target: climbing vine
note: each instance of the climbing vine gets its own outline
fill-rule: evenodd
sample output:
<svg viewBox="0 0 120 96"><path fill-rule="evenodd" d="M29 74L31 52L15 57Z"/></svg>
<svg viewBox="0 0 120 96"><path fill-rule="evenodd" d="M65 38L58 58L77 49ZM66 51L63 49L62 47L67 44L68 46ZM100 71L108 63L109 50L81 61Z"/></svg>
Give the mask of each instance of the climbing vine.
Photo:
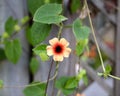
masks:
<svg viewBox="0 0 120 96"><path fill-rule="evenodd" d="M74 20L72 24L66 25L63 23L69 19L63 15L64 11L64 7L62 4L62 0L28 0L28 6L31 16L32 17L26 16L19 21L13 18L14 17L9 17L5 24L5 31L0 38L0 44L4 46L3 48L0 48L0 54L3 54L0 58L0 60L3 60L7 58L8 60L14 64L16 64L19 60L21 56L22 52L22 46L20 40L16 36L23 28L26 29L26 37L28 41L33 47L32 51L33 51L31 60L30 65L30 69L33 75L37 72L39 65L38 61L36 57L39 56L42 61L45 62L49 60L51 56L52 58L52 63L51 63L48 75L48 79L46 81L34 82L28 85L12 86L4 86L4 81L0 80L0 88L8 88L12 87L16 88L16 87L20 88L22 87L24 88L23 92L25 96L47 96L47 91L49 82L51 81L55 82L53 84L54 88L58 89L58 91L57 96L60 96L61 92L65 96L67 96L75 92L79 86L78 87L79 83L83 78L85 84L87 84L87 78L86 71L85 69L79 70L78 74L74 76L64 76L57 79L58 71L59 67L59 63L63 61L65 57L66 58L69 58L69 55L75 50L72 50L69 46L70 44L67 39L62 37L61 35L63 31L64 28L71 28L72 31L76 41L76 45L75 52L76 56L79 58L78 63L80 65L80 61L84 54L83 54L85 50L87 50L89 54L88 42L89 44L89 37L90 33L93 35L100 60L103 71L103 73L98 73L99 76L103 76L104 78L111 77L115 79L120 80L120 78L112 75L110 74L112 70L111 66L109 65L105 66L103 60L103 59L96 37L92 22L88 5L87 0L84 0L84 3L79 0L72 0L71 8L71 12L73 13L77 11L79 9L81 10L80 15L79 14L75 20ZM58 27L57 36L49 40L49 44L44 43L44 42L49 35L51 31L51 29L53 25L57 26ZM53 64L55 64L56 68L53 76L51 78L50 74L52 69ZM86 24L82 22L84 21L83 20L88 17L90 25L90 27L86 26ZM29 23L32 20L33 23L30 26ZM54 96L54 89L52 93L53 95L51 96ZM78 92L76 96L79 96ZM76 6L73 5L76 4Z"/></svg>

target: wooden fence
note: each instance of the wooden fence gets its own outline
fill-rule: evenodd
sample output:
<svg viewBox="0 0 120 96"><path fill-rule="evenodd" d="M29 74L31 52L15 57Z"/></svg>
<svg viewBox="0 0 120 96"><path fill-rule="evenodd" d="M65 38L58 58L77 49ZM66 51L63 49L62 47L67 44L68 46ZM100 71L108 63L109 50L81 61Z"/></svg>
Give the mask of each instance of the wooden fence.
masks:
<svg viewBox="0 0 120 96"><path fill-rule="evenodd" d="M118 14L108 14L105 10L103 6L104 5L102 0L91 0L91 1L100 11L98 16L94 19L93 18L93 22L95 25L95 29L97 26L96 32L97 40L99 45L101 49L109 58L108 62L109 61L111 61L116 65L115 70L116 68L115 75L116 75L120 77L120 66L119 62L120 58L120 53L119 49L120 43L119 44L120 38L120 14L120 10L119 9ZM17 65L12 64L8 61L7 60L0 62L0 79L4 80L5 86L12 86L17 85L17 86L21 85L25 85L31 82L30 80L31 76L29 70L29 65L30 55L29 46L25 36L25 32L23 29L18 35L18 36L21 40L21 42L23 50L22 55L20 60ZM27 4L26 0L0 0L0 36L4 31L4 24L6 20L9 16L13 16L15 18L20 19L25 16L28 15L27 10ZM120 86L120 81L117 81L116 79L114 86L115 88L114 89L112 88L107 84L97 75L97 71L93 70L87 63L84 62L80 65L87 70L88 75L91 79L95 81L111 96L120 96L120 90L119 92ZM64 74L65 75L74 75L75 73L75 64L78 62L75 60L79 59L73 54L75 53L72 53L69 59L66 59L60 64L59 73L58 75L60 76ZM102 37L105 33L110 27L106 27L105 25L106 21L107 18L107 22L114 24L114 27L117 28L117 31L115 32L114 33L116 37L116 43L115 41L116 51L115 53L113 49L112 51L105 43ZM51 61L51 60L45 63L40 61L40 70L31 78L35 81L42 81L47 79L49 69ZM23 88L5 88L1 90L0 91L0 96L24 96L22 92ZM70 29L64 29L62 35L64 37L71 43L70 47L74 50L75 43L75 39L72 33L72 30ZM70 25L75 18L76 16L76 13L75 16L73 16L66 11L66 16L70 19L65 23ZM47 41L51 38L55 37L57 34L58 29L53 26L53 30L52 28L51 35L47 38L46 42ZM48 92L48 96L51 96L51 88ZM94 42L93 38L94 37L90 36L90 40L93 42ZM120 9L120 0L118 0L118 6ZM64 0L66 5L69 0ZM52 81L49 86L50 88L52 84ZM102 19L101 17L102 15ZM117 17L117 21L116 19Z"/></svg>

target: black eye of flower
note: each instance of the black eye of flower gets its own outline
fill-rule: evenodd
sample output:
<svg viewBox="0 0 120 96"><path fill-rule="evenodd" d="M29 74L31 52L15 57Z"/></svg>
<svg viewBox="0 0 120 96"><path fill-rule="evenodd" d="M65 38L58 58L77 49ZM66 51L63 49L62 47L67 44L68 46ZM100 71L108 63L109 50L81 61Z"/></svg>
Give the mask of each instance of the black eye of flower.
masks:
<svg viewBox="0 0 120 96"><path fill-rule="evenodd" d="M62 47L58 45L57 47L56 45L55 52L57 53L61 53L62 51Z"/></svg>

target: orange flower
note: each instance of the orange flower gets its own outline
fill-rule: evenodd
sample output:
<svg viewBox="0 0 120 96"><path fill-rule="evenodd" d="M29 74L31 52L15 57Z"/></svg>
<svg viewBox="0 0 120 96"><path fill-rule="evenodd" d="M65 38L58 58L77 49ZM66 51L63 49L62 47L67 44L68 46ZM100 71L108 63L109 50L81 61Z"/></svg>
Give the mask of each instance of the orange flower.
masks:
<svg viewBox="0 0 120 96"><path fill-rule="evenodd" d="M86 95L82 94L77 93L76 96L84 96Z"/></svg>
<svg viewBox="0 0 120 96"><path fill-rule="evenodd" d="M53 39L49 40L50 45L49 46L48 45L46 49L47 49L47 54L48 56L52 56L53 55L53 59L54 59L54 61L63 61L63 57L69 57L69 54L70 54L71 50L70 48L68 48L69 43L66 39L62 38L59 41L58 38L53 38ZM51 45L51 46L50 46Z"/></svg>

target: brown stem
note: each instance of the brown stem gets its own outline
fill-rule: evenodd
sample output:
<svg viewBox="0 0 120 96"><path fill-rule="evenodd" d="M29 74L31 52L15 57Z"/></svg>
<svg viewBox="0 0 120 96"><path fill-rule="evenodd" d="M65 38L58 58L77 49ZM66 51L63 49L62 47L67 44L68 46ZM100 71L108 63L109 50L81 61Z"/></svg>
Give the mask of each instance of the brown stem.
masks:
<svg viewBox="0 0 120 96"><path fill-rule="evenodd" d="M51 66L50 67L48 76L46 85L45 96L47 96L47 90L49 82L50 75L52 68L53 64L53 60L52 59Z"/></svg>

